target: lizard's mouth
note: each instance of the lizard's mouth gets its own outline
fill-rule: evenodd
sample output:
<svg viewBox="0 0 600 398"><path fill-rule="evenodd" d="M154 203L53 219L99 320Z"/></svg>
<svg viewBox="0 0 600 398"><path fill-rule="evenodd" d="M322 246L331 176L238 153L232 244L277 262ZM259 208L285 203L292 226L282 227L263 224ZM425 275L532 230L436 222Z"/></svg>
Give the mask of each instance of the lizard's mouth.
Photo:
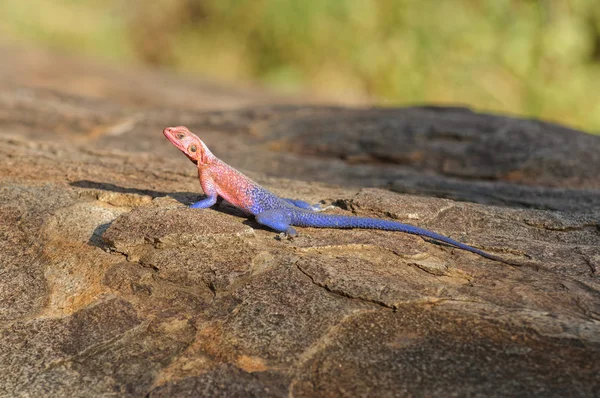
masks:
<svg viewBox="0 0 600 398"><path fill-rule="evenodd" d="M163 135L175 146L180 150L185 153L185 146L183 142L177 137L177 132L174 128L170 127L168 127L163 130Z"/></svg>

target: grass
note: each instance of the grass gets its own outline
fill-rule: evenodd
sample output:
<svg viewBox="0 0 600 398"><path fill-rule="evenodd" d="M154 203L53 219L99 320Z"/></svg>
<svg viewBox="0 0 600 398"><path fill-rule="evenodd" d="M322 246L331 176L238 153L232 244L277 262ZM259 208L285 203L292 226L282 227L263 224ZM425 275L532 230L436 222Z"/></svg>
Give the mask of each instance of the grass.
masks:
<svg viewBox="0 0 600 398"><path fill-rule="evenodd" d="M256 82L286 92L311 92L321 97L348 103L356 103L368 99L384 105L398 105L418 103L465 104L477 109L548 119L594 132L600 132L600 11L594 0L320 0L157 0L150 2L139 0L118 1L82 0L4 0L0 5L0 33L12 38L124 62L139 62L170 67L179 71L232 82Z"/></svg>

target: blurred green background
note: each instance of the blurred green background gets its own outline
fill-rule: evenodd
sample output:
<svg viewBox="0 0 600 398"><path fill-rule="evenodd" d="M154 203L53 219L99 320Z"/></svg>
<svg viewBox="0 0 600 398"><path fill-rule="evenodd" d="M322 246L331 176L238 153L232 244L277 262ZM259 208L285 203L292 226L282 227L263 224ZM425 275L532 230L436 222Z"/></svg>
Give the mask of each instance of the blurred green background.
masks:
<svg viewBox="0 0 600 398"><path fill-rule="evenodd" d="M544 118L595 132L600 132L600 3L595 0L218 0L3 0L0 4L0 31L1 37L128 63L135 62L168 67L180 72L230 82L256 83L285 92L311 94L319 98L349 104L369 101L383 105L399 105L427 103L468 105L476 109Z"/></svg>

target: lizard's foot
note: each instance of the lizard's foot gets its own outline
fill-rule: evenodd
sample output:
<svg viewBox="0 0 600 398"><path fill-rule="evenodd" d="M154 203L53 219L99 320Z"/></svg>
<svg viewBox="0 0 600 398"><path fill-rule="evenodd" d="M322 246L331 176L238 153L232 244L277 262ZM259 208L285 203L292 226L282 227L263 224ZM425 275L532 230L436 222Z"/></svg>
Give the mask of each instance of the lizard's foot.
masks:
<svg viewBox="0 0 600 398"><path fill-rule="evenodd" d="M286 237L290 240L296 237L297 236L297 232L294 228L290 226L286 231L285 234Z"/></svg>
<svg viewBox="0 0 600 398"><path fill-rule="evenodd" d="M319 203L312 205L304 201L295 199L285 198L283 199L286 200L286 201L299 208L315 212L320 212L333 208L335 207L331 205L323 207L322 208L322 204Z"/></svg>
<svg viewBox="0 0 600 398"><path fill-rule="evenodd" d="M208 208L214 205L217 201L217 195L212 195L214 196L207 196L206 198L199 201L189 206L190 208L195 209L203 209Z"/></svg>
<svg viewBox="0 0 600 398"><path fill-rule="evenodd" d="M285 239L291 241L296 237L299 236L294 228L290 227L289 229L284 232L280 232L276 237L276 239L281 241Z"/></svg>

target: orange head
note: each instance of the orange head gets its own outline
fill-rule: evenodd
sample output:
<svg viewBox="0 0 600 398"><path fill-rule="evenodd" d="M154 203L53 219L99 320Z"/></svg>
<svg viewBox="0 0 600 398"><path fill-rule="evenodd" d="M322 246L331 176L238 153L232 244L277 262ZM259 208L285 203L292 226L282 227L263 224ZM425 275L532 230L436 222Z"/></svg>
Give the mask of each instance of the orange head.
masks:
<svg viewBox="0 0 600 398"><path fill-rule="evenodd" d="M181 151L194 163L200 165L204 165L210 162L210 161L214 156L202 141L185 126L179 126L175 127L168 127L163 130L163 133L167 139Z"/></svg>

